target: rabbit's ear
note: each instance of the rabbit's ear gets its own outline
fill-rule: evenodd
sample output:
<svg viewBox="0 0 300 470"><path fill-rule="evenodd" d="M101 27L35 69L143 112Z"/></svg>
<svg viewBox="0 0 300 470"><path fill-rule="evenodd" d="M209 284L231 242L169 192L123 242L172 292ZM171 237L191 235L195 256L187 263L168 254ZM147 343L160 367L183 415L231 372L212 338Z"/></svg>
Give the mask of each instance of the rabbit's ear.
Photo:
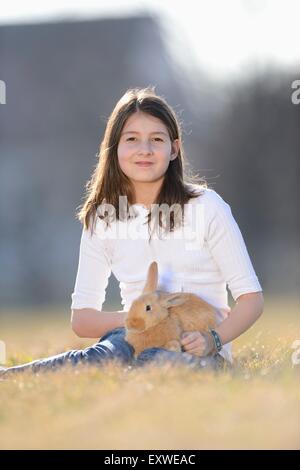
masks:
<svg viewBox="0 0 300 470"><path fill-rule="evenodd" d="M162 295L161 298L160 303L163 307L168 308L174 306L180 305L184 303L189 299L189 295L188 294L180 293L174 293L172 294Z"/></svg>
<svg viewBox="0 0 300 470"><path fill-rule="evenodd" d="M147 294L148 293L153 292L157 289L158 277L158 269L157 264L154 260L149 267L147 275L147 280L145 286L143 290L143 294Z"/></svg>

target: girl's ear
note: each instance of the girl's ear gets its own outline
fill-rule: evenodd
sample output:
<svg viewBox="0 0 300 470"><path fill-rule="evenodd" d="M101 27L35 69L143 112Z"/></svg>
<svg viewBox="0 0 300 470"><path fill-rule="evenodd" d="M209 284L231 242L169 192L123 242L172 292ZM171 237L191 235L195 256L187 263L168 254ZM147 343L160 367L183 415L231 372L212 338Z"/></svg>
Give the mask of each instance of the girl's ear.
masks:
<svg viewBox="0 0 300 470"><path fill-rule="evenodd" d="M175 139L172 143L172 147L171 160L175 160L177 157L179 152L180 144L179 139Z"/></svg>
<svg viewBox="0 0 300 470"><path fill-rule="evenodd" d="M175 306L181 305L186 302L189 298L189 294L179 293L175 293L171 294L163 294L160 298L160 303L163 307L168 308Z"/></svg>

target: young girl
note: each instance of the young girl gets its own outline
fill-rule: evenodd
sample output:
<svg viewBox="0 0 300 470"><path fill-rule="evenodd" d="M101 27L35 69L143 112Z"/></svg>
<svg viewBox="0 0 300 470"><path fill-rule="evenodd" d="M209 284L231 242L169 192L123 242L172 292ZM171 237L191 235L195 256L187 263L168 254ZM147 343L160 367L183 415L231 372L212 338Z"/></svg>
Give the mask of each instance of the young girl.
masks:
<svg viewBox="0 0 300 470"><path fill-rule="evenodd" d="M27 364L6 369L2 374L27 370L37 371L54 369L65 364L100 364L109 359L115 358L127 364L135 363L140 365L153 360L166 360L182 362L202 367L211 366L216 369L232 362L230 342L249 328L263 312L263 300L262 289L252 266L242 235L227 203L213 190L208 188L206 184L193 184L184 172L184 155L180 125L174 111L163 98L156 94L154 87L129 89L117 103L108 121L99 153L99 162L87 186L87 197L78 214L78 218L83 223L78 270L72 300L72 328L79 337L100 338L99 342L83 350L74 350ZM161 279L169 269L173 275L168 291L182 291L195 293L217 308L217 328L206 336L196 332L186 332L182 338L182 352L172 352L157 347L143 351L134 362L134 349L125 340L124 319L132 301L142 293L149 265L153 260L157 261ZM102 311L106 288L112 271L120 283L123 310L115 312ZM169 208L182 209L170 211L169 223L165 225L161 217L152 217L153 204ZM236 303L231 312L228 305L227 284ZM150 229L154 218L156 223L156 237ZM187 235L193 233L195 237L182 236L183 226Z"/></svg>

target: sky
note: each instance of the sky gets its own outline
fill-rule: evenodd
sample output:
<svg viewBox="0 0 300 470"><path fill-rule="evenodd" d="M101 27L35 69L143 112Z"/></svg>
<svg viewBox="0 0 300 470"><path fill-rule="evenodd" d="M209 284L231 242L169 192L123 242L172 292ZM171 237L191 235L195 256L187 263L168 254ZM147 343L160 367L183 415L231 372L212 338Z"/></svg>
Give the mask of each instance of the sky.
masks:
<svg viewBox="0 0 300 470"><path fill-rule="evenodd" d="M262 68L269 64L279 64L285 67L298 67L300 76L300 46L299 42L300 18L300 0L150 0L85 0L74 2L74 0L53 0L49 1L27 0L23 2L11 0L7 2L2 2L0 12L0 24L51 21L59 19L94 19L109 16L122 16L150 12L158 16L171 50L183 64L192 65L202 68L208 75L223 79L230 78L248 73L250 65Z"/></svg>

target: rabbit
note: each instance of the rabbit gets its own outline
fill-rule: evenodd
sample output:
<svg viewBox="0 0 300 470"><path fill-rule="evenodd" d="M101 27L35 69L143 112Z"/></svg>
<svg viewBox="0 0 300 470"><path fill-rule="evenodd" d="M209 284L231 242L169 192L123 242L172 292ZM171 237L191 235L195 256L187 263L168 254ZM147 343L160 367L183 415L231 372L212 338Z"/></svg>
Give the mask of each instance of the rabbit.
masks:
<svg viewBox="0 0 300 470"><path fill-rule="evenodd" d="M153 347L160 347L172 351L181 351L181 341L182 333L189 331L197 331L205 333L216 326L216 309L198 296L192 293L176 292L178 293L169 293L157 290L158 276L158 269L157 264L154 260L150 265L148 270L146 283L141 296L134 300L125 318L125 338L128 343L132 345L135 351L135 358L145 349Z"/></svg>

